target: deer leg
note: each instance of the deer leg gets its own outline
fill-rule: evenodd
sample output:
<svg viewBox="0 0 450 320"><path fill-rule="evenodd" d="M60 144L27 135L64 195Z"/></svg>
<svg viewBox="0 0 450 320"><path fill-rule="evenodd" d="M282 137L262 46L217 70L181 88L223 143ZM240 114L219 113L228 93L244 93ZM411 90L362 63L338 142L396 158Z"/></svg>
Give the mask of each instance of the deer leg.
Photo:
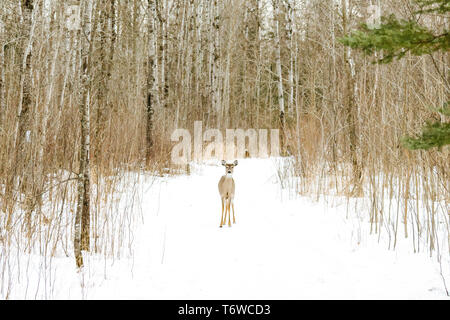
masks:
<svg viewBox="0 0 450 320"><path fill-rule="evenodd" d="M221 198L222 205L222 209L221 220L220 226L221 228L224 223L224 219L223 221L224 215L224 200L225 199Z"/></svg>
<svg viewBox="0 0 450 320"><path fill-rule="evenodd" d="M229 200L225 199L225 212L224 216L223 225L227 224L226 223L227 216L228 212L228 201Z"/></svg>
<svg viewBox="0 0 450 320"><path fill-rule="evenodd" d="M233 224L235 224L236 223L235 218L234 203L234 201L231 201L231 204L233 212Z"/></svg>
<svg viewBox="0 0 450 320"><path fill-rule="evenodd" d="M228 218L228 226L231 227L231 218L230 205L231 199L229 198L227 202Z"/></svg>
<svg viewBox="0 0 450 320"><path fill-rule="evenodd" d="M225 197L224 202L224 210L223 225L227 224L226 223L227 213L227 200Z"/></svg>

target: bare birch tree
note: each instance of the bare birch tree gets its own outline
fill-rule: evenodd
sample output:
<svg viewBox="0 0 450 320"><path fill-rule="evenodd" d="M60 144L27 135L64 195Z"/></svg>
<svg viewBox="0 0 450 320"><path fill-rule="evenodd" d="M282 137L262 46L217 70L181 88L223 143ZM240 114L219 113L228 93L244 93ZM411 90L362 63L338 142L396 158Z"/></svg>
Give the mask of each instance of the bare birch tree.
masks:
<svg viewBox="0 0 450 320"><path fill-rule="evenodd" d="M83 258L81 252L83 250L89 250L90 240L90 143L90 97L91 93L90 84L90 77L92 46L91 36L92 30L92 22L93 4L91 0L83 0L81 4L82 15L81 19L82 23L82 28L78 32L78 39L80 42L80 73L81 81L79 109L81 132L78 190L78 195L74 233L74 245L76 264L79 268L83 266Z"/></svg>
<svg viewBox="0 0 450 320"><path fill-rule="evenodd" d="M154 106L155 84L155 56L157 48L156 47L156 40L154 24L155 18L155 9L153 1L148 0L147 5L147 50L148 54L147 63L147 75L146 98L146 157L147 165L149 165L153 155L153 120Z"/></svg>
<svg viewBox="0 0 450 320"><path fill-rule="evenodd" d="M280 22L281 15L280 8L280 0L272 0L273 6L275 29L275 61L276 65L277 85L277 95L278 99L279 115L281 134L281 151L283 154L286 142L285 114L285 101L284 96L283 75L282 71L281 50Z"/></svg>
<svg viewBox="0 0 450 320"><path fill-rule="evenodd" d="M355 63L351 56L351 48L343 48L343 57L346 64L345 74L346 78L346 90L345 94L346 98L344 102L346 124L348 128L349 146L351 160L353 173L353 180L355 193L360 186L360 181L362 174L358 157L357 134L357 107L355 95ZM348 7L347 0L342 0L341 4L342 6L342 25L344 35L348 32L349 17L349 13L353 9Z"/></svg>

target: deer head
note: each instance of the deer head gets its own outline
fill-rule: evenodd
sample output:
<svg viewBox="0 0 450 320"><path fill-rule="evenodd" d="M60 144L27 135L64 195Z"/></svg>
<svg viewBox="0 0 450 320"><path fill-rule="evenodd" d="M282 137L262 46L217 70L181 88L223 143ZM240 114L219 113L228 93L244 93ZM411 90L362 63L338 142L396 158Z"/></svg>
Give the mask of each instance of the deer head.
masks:
<svg viewBox="0 0 450 320"><path fill-rule="evenodd" d="M238 165L238 161L236 160L232 163L230 164L225 162L227 161L223 160L222 161L222 165L225 166L226 172L226 174L230 174L231 175L233 173L234 167Z"/></svg>

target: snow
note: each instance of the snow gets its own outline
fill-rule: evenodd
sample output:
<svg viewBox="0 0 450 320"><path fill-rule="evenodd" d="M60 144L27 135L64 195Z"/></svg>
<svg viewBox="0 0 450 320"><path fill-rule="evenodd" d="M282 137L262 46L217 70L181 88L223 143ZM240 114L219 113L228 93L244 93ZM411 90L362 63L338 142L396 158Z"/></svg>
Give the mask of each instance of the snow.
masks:
<svg viewBox="0 0 450 320"><path fill-rule="evenodd" d="M314 202L305 197L295 196L292 191L281 189L277 173L277 161L273 159L241 159L233 174L236 184L235 208L236 212L236 225L220 227L221 205L217 184L224 170L218 161L191 165L191 174L173 177L148 177L139 185L142 190L140 208L143 221L138 226L130 253L114 261L93 255L85 256L86 267L81 273L76 272L72 256L53 259L53 283L51 292L42 293L32 284L25 298L89 299L447 299L438 263L425 252L413 253L410 241L400 239L396 250L388 250L385 241L377 235L369 235L370 225L368 215L347 213L344 200L335 197L331 203L321 200ZM15 290L10 298L24 298L24 290ZM36 283L40 274L28 275ZM449 284L450 279L443 263Z"/></svg>

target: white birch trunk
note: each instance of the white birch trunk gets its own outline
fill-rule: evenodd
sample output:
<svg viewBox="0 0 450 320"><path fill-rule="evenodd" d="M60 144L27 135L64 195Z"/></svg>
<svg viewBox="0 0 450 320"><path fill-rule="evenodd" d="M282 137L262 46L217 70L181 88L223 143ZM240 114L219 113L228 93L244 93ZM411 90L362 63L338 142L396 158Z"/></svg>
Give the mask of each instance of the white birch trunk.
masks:
<svg viewBox="0 0 450 320"><path fill-rule="evenodd" d="M154 26L155 16L155 7L150 0L148 2L147 14L148 13L147 29L148 35L148 43L147 78L147 92L146 115L146 160L148 165L153 154L153 117L154 109L155 85L155 79L157 76L155 72L156 70L155 65L157 48L156 47L155 24Z"/></svg>
<svg viewBox="0 0 450 320"><path fill-rule="evenodd" d="M287 44L287 48L289 52L290 64L289 68L288 81L289 90L288 105L288 112L291 116L293 112L294 98L294 82L293 84L294 76L294 64L293 43L293 9L292 5L291 0L284 0L286 8L285 12L286 18L285 18L287 25L286 24L287 40L286 38Z"/></svg>
<svg viewBox="0 0 450 320"><path fill-rule="evenodd" d="M6 66L5 59L5 48L4 31L0 29L0 43L1 41L0 50L0 128L2 128L3 124L3 120L4 114L6 111L6 102L5 100L6 96L6 80L5 75L6 71L5 70Z"/></svg>
<svg viewBox="0 0 450 320"><path fill-rule="evenodd" d="M196 99L198 106L200 106L202 93L201 92L201 82L203 71L203 61L204 57L202 47L202 32L203 26L202 22L204 17L203 13L204 11L204 5L200 5L196 12L195 27L197 32L196 41L196 59L195 63L196 73Z"/></svg>
<svg viewBox="0 0 450 320"><path fill-rule="evenodd" d="M212 4L211 13L213 32L213 36L212 69L212 83L211 87L212 91L212 106L216 114L220 114L221 110L220 99L220 90L219 86L220 72L219 60L220 56L220 42L219 44L220 28L219 6L217 0L213 0Z"/></svg>
<svg viewBox="0 0 450 320"><path fill-rule="evenodd" d="M18 120L16 123L14 132L13 145L17 147L17 143L22 143L19 141L19 137L21 122L23 116L24 109L28 109L30 103L31 77L31 54L34 37L36 23L35 14L38 10L37 11L37 6L33 6L33 2L31 2L31 7L26 7L23 3L22 12L23 18L23 22L26 28L29 28L29 32L27 29L27 41L24 52L22 60L20 80L20 92L19 103L17 112Z"/></svg>
<svg viewBox="0 0 450 320"><path fill-rule="evenodd" d="M279 109L279 113L281 133L281 153L283 154L284 150L285 138L285 105L283 85L282 69L281 58L281 52L280 29L280 22L279 24L280 13L279 0L273 0L274 13L275 23L275 50L277 82L277 88Z"/></svg>
<svg viewBox="0 0 450 320"><path fill-rule="evenodd" d="M350 156L352 165L354 187L353 191L357 193L360 191L359 187L359 183L362 176L360 164L358 157L356 129L357 117L357 113L358 113L355 94L356 94L355 73L355 64L352 58L350 48L344 48L344 60L347 64L346 71L347 84L346 93L346 99L345 103L346 109L346 124L348 128ZM347 35L349 22L348 15L350 9L346 0L341 0L342 10L343 33Z"/></svg>
<svg viewBox="0 0 450 320"><path fill-rule="evenodd" d="M92 0L83 0L82 31L78 31L81 47L81 75L81 99L79 107L80 111L81 129L80 158L77 207L76 212L74 233L74 249L76 264L79 268L83 266L83 260L81 250L88 250L89 246L89 229L90 217L89 212L90 208L89 204L90 198L89 190L90 184L90 93L90 69L92 45L91 43L92 23L92 11L93 7Z"/></svg>

